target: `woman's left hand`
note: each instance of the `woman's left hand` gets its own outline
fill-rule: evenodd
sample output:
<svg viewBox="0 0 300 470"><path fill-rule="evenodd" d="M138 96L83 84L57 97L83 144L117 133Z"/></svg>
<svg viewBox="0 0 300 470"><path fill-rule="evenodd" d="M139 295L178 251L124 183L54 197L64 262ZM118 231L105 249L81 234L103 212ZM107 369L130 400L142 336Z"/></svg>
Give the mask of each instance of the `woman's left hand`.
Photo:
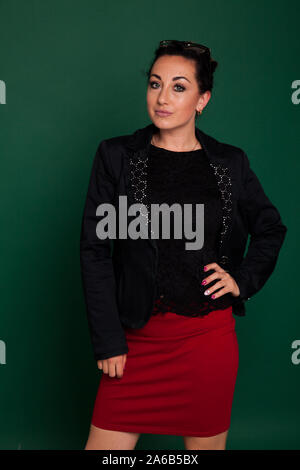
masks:
<svg viewBox="0 0 300 470"><path fill-rule="evenodd" d="M227 293L231 293L234 297L238 297L240 295L240 291L238 286L233 277L216 263L211 263L204 266L208 272L211 268L216 271L205 278L204 278L201 284L206 286L214 280L216 279L220 279L220 281L215 283L212 287L208 287L204 293L206 295L211 295L211 298L215 299ZM216 293L214 291L221 288L223 288Z"/></svg>

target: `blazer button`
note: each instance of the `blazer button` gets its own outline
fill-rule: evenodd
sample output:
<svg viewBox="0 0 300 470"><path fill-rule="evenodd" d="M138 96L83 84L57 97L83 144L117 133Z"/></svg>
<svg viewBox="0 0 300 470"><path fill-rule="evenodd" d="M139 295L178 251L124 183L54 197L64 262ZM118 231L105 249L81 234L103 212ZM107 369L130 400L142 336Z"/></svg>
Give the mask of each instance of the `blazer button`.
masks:
<svg viewBox="0 0 300 470"><path fill-rule="evenodd" d="M249 298L246 299L249 300L250 300L250 296Z"/></svg>

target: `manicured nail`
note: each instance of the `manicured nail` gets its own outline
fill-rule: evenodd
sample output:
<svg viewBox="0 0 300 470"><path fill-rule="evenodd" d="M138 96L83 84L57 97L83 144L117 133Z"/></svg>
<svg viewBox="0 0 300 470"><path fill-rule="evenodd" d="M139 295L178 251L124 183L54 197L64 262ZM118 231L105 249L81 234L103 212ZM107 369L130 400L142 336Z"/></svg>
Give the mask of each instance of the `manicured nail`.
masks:
<svg viewBox="0 0 300 470"><path fill-rule="evenodd" d="M211 297L213 300L215 297L214 293Z"/></svg>
<svg viewBox="0 0 300 470"><path fill-rule="evenodd" d="M204 285L207 283L206 279L205 281L204 279L201 284Z"/></svg>
<svg viewBox="0 0 300 470"><path fill-rule="evenodd" d="M207 269L206 265L204 268L204 271L208 270Z"/></svg>
<svg viewBox="0 0 300 470"><path fill-rule="evenodd" d="M204 295L208 295L210 292L211 291L207 290L204 292Z"/></svg>

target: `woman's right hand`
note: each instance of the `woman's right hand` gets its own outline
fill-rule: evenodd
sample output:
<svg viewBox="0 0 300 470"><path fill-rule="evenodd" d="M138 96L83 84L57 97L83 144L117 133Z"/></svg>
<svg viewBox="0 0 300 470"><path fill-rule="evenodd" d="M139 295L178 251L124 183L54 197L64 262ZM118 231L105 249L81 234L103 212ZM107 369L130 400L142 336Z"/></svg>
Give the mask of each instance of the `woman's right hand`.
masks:
<svg viewBox="0 0 300 470"><path fill-rule="evenodd" d="M123 354L123 355L114 356L107 359L98 360L97 363L99 369L102 369L103 373L108 373L110 377L116 377L121 378L123 375L123 371L125 368L125 366L127 358L127 354Z"/></svg>

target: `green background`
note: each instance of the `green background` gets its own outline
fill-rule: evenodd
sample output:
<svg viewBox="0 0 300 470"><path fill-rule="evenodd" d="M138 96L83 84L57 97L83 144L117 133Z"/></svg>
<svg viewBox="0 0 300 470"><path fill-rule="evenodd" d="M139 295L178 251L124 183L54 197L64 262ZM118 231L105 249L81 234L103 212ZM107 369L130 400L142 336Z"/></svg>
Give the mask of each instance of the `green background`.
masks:
<svg viewBox="0 0 300 470"><path fill-rule="evenodd" d="M93 404L101 374L93 359L80 276L79 247L80 224L91 166L98 144L102 139L129 133L150 123L146 107L146 81L143 73L149 66L159 40L176 38L207 44L218 63L212 97L196 126L218 139L244 149L267 194L279 210L288 232L276 269L264 288L247 302L247 315L236 319L240 358L227 449L299 449L300 387L300 364L292 363L293 341L300 343L300 329L298 299L298 202L300 123L300 106L292 102L292 81L300 80L299 33L299 1L253 1L223 0L199 1L117 1L110 3L102 1L47 0L0 1L0 79L6 83L6 104L0 105L1 205L1 298L0 339L6 344L6 364L0 364L0 449L83 449L87 440ZM181 436L142 434L136 449L184 449Z"/></svg>

